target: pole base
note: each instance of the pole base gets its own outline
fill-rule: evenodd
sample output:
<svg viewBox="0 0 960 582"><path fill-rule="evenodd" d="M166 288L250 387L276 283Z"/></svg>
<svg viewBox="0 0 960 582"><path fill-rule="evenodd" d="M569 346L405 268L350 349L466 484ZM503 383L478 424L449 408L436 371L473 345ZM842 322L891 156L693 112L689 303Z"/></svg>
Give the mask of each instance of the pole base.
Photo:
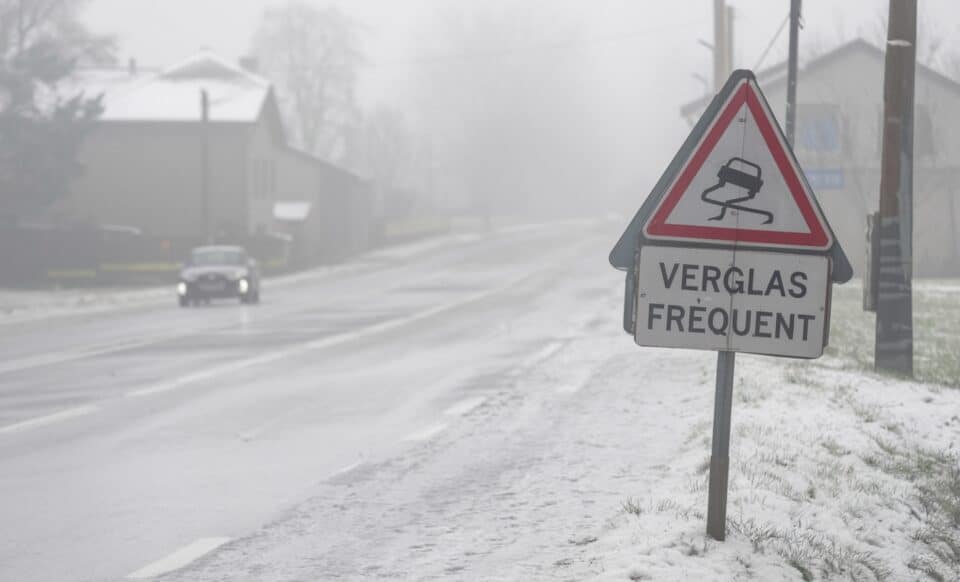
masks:
<svg viewBox="0 0 960 582"><path fill-rule="evenodd" d="M711 456L710 466L707 523L707 534L718 541L724 541L726 530L726 514L728 483L729 457L719 457Z"/></svg>

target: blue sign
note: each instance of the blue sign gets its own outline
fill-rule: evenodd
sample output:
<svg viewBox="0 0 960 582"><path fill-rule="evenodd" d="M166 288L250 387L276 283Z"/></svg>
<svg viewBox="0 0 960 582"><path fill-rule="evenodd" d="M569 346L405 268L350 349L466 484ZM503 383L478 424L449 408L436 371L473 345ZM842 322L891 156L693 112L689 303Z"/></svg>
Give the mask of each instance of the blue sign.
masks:
<svg viewBox="0 0 960 582"><path fill-rule="evenodd" d="M845 186L845 177L843 169L835 168L814 168L812 169L805 169L804 173L810 186L814 191L835 190L842 190Z"/></svg>
<svg viewBox="0 0 960 582"><path fill-rule="evenodd" d="M809 151L826 152L838 152L841 146L840 137L840 129L835 118L830 115L820 117L809 117L799 124L797 140L802 148Z"/></svg>

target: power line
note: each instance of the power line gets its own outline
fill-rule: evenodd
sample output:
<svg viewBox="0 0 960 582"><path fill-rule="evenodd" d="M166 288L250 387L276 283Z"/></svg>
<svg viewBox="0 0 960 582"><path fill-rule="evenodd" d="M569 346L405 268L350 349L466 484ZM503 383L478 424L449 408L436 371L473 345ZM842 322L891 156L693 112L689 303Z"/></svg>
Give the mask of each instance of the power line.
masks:
<svg viewBox="0 0 960 582"><path fill-rule="evenodd" d="M788 13L765 49L752 69L757 71L768 55L774 45L779 38L790 19L790 14Z"/></svg>

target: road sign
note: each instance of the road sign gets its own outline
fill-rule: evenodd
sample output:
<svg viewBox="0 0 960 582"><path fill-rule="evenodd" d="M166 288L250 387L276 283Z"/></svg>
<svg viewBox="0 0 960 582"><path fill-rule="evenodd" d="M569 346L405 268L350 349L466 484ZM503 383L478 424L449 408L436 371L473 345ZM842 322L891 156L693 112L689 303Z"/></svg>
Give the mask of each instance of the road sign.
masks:
<svg viewBox="0 0 960 582"><path fill-rule="evenodd" d="M717 350L718 360L706 532L720 541L725 537L731 407L736 351L813 359L821 356L828 337L831 282L846 282L853 272L750 70L735 71L702 116L609 255L612 266L627 271L624 308L624 326L639 345Z"/></svg>
<svg viewBox="0 0 960 582"><path fill-rule="evenodd" d="M691 241L712 244L763 247L797 247L824 251L834 243L814 198L784 140L775 129L776 120L760 96L759 89L751 78L741 78L723 102L717 115L680 170L643 229L647 239Z"/></svg>
<svg viewBox="0 0 960 582"><path fill-rule="evenodd" d="M823 256L715 249L648 246L641 248L637 273L637 294L635 340L640 345L690 348L809 358L820 357L826 344L827 318L830 300L829 259Z"/></svg>
<svg viewBox="0 0 960 582"><path fill-rule="evenodd" d="M843 190L845 187L845 171L841 168L807 168L804 173L810 186L817 191L834 190Z"/></svg>
<svg viewBox="0 0 960 582"><path fill-rule="evenodd" d="M770 108L750 71L740 70L734 72L721 91L713 100L611 252L610 261L617 269L626 270L634 268L636 248L649 244L709 247L766 249L828 255L833 261L831 274L834 282L844 282L852 278L852 268L836 239Z"/></svg>

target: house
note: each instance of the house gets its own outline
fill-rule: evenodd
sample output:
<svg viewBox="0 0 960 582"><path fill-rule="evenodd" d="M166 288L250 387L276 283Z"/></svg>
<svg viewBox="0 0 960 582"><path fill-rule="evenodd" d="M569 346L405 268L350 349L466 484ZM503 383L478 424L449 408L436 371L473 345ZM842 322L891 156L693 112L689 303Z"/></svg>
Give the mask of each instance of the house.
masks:
<svg viewBox="0 0 960 582"><path fill-rule="evenodd" d="M855 40L808 61L798 72L795 152L809 183L858 275L864 272L866 256L866 216L877 210L879 195L883 100L884 52L864 40ZM960 275L960 132L952 131L953 121L960 112L960 84L919 63L916 70L914 147L914 275L936 277ZM786 99L786 65L782 64L757 73L757 80L775 113L784 111ZM681 113L692 125L710 101L705 97L682 107Z"/></svg>
<svg viewBox="0 0 960 582"><path fill-rule="evenodd" d="M295 265L304 266L320 262L329 262L341 259L366 248L376 242L376 224L373 195L369 184L353 175L287 145L277 159L278 190L283 194L278 196L271 209L274 229L293 237L292 259ZM307 192L296 190L302 182L319 185Z"/></svg>
<svg viewBox="0 0 960 582"><path fill-rule="evenodd" d="M131 66L129 71L82 71L76 82L90 94L103 93L105 110L78 155L84 174L75 181L71 193L51 213L77 221L133 227L147 236L175 240L240 240L267 235L285 223L275 218L278 203L306 202L308 222L293 244L307 246L300 251L304 263L337 258L368 247L368 191L358 177L289 145L274 91L268 80L209 51L204 51L160 72L142 72ZM204 94L208 121L204 123Z"/></svg>

